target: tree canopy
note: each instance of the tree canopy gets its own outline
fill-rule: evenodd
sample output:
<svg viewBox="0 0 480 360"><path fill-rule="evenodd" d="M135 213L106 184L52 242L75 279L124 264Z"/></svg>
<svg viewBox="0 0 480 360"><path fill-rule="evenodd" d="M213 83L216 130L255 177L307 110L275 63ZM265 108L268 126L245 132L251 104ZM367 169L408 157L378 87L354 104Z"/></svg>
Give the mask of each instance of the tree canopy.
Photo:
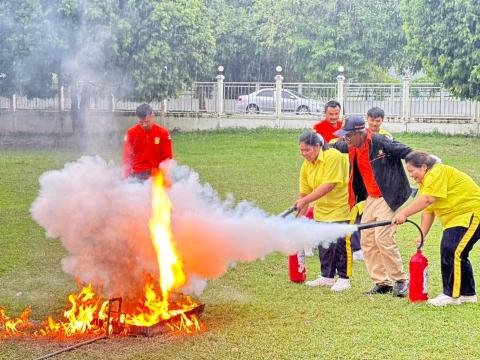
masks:
<svg viewBox="0 0 480 360"><path fill-rule="evenodd" d="M218 64L224 66L226 81L273 81L276 65L282 65L285 81L333 82L339 65L344 66L347 78L356 81L382 81L388 78L388 71L394 67L400 74L404 69L419 70L421 64L428 74L442 82L460 96L478 98L480 78L480 44L478 26L480 0L402 0L401 7L396 0L326 0L321 2L314 0L0 0L0 75L0 94L8 95L14 93L30 96L47 97L57 92L56 86L66 85L73 91L81 91L78 87L86 84L96 91L108 91L118 97L149 101L171 96L193 81L213 81Z"/></svg>
<svg viewBox="0 0 480 360"><path fill-rule="evenodd" d="M404 21L404 27L411 51L415 51L417 57L427 74L435 78L456 95L463 98L470 98L480 100L480 0L401 0L401 10Z"/></svg>

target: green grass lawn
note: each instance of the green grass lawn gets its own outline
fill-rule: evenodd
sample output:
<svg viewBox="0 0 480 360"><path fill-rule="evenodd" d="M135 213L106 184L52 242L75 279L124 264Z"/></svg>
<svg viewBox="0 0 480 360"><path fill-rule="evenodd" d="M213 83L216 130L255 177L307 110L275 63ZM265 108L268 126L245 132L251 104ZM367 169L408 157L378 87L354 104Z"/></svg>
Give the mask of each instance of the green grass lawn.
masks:
<svg viewBox="0 0 480 360"><path fill-rule="evenodd" d="M206 331L192 336L170 336L151 338L117 338L99 342L56 357L60 359L393 359L480 359L480 305L473 304L444 308L433 308L423 304L412 305L405 299L394 298L390 295L368 297L361 293L372 286L362 262L354 262L352 289L345 293L335 294L328 289L309 288L289 282L287 260L284 255L273 254L263 260L237 265L221 278L211 282L199 300L207 304L202 319L206 326ZM58 316L65 307L67 294L77 289L75 280L62 273L60 261L66 254L59 240L46 239L43 230L30 219L29 208L38 191L38 178L45 170L62 168L65 162L77 159L83 152L58 148L54 150L0 149L0 306L6 307L8 315L16 315L26 306L31 306L33 320L40 320L51 314ZM296 196L298 172L302 160L297 149L298 131L255 130L229 131L174 134L175 155L179 162L190 166L200 174L202 182L209 182L223 197L231 192L237 200L248 199L269 212L277 213L292 205ZM400 134L396 138L414 148L437 154L446 163L465 171L480 183L480 138L451 137L436 135ZM60 349L66 343L29 339L0 339L0 359L30 359ZM441 290L439 255L440 226L436 224L428 238L424 251L430 262L430 295L436 296ZM399 227L398 239L405 266L413 253L416 230L409 224ZM307 259L309 278L318 276L319 264L317 257ZM479 282L480 254L478 245L470 254ZM98 153L105 158L120 161L120 149L108 149Z"/></svg>

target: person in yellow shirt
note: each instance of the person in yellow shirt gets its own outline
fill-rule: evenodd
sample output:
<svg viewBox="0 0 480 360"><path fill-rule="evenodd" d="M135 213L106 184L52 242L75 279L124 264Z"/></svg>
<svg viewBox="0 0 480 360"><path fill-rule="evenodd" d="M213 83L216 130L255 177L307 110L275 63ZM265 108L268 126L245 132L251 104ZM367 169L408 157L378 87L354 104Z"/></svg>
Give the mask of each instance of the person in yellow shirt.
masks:
<svg viewBox="0 0 480 360"><path fill-rule="evenodd" d="M381 135L387 136L388 138L393 139L393 137L391 133L386 130L381 128L381 127L383 123L385 114L383 109L382 109L378 107L373 107L367 111L367 119L368 127L373 133L377 133Z"/></svg>
<svg viewBox="0 0 480 360"><path fill-rule="evenodd" d="M467 302L477 302L472 267L468 257L473 246L480 238L480 188L470 176L450 166L440 163L433 157L425 153L413 151L405 159L408 173L419 185L420 196L404 209L399 211L391 221L396 224L401 224L410 216L422 211L421 228L425 236L429 231L436 216L439 218L443 229L441 244L441 269L443 285L443 293L427 302L435 306L456 305Z"/></svg>
<svg viewBox="0 0 480 360"><path fill-rule="evenodd" d="M313 217L315 221L328 222L347 222L349 218L348 187L348 158L335 149L326 147L323 138L318 134L312 131L307 131L299 137L299 150L304 159L299 176L299 195L295 205L299 209L298 215L304 215L308 209L310 203L315 202ZM350 281L347 275L347 251L351 251L350 247L347 248L344 236L326 248L319 246L319 254L321 269L321 275L318 279L305 282L309 286L328 286L333 291L343 291L350 288ZM338 278L335 282L334 278L338 273Z"/></svg>

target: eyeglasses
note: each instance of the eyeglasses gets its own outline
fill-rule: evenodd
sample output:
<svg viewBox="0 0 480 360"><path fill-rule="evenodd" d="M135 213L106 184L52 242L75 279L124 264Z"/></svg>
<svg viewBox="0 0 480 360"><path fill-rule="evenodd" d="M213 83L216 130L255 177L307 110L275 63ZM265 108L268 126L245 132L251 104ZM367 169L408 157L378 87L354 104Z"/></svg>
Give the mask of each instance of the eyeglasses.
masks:
<svg viewBox="0 0 480 360"><path fill-rule="evenodd" d="M349 142L354 137L357 132L354 131L354 132L347 133L344 137L345 141Z"/></svg>

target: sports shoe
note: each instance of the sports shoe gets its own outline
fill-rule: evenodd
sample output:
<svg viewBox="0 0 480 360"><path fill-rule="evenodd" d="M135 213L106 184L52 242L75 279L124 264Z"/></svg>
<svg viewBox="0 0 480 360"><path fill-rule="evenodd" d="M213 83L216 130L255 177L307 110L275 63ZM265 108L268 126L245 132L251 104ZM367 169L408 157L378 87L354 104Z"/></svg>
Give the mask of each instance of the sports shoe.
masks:
<svg viewBox="0 0 480 360"><path fill-rule="evenodd" d="M338 278L334 285L331 288L332 291L336 292L340 292L348 289L351 287L349 279L342 278Z"/></svg>
<svg viewBox="0 0 480 360"><path fill-rule="evenodd" d="M308 286L312 287L321 286L325 286L329 287L333 286L335 282L333 278L329 278L321 277L317 279L312 281L307 281L304 283Z"/></svg>
<svg viewBox="0 0 480 360"><path fill-rule="evenodd" d="M361 250L356 250L358 251L354 251L352 255L353 260L357 260L362 261L364 260L363 251Z"/></svg>
<svg viewBox="0 0 480 360"><path fill-rule="evenodd" d="M455 305L459 305L460 303L459 299L454 298L449 296L442 293L436 297L428 300L428 304L435 306L440 306Z"/></svg>
<svg viewBox="0 0 480 360"><path fill-rule="evenodd" d="M407 296L408 292L408 282L406 281L396 281L393 290L393 295L399 297L403 297Z"/></svg>
<svg viewBox="0 0 480 360"><path fill-rule="evenodd" d="M477 303L478 299L477 300L477 295L473 295L471 296L461 296L457 299L460 304L463 303Z"/></svg>
<svg viewBox="0 0 480 360"><path fill-rule="evenodd" d="M372 289L363 293L363 294L368 295L380 294L384 294L392 292L392 286L388 285L378 284L376 284Z"/></svg>

